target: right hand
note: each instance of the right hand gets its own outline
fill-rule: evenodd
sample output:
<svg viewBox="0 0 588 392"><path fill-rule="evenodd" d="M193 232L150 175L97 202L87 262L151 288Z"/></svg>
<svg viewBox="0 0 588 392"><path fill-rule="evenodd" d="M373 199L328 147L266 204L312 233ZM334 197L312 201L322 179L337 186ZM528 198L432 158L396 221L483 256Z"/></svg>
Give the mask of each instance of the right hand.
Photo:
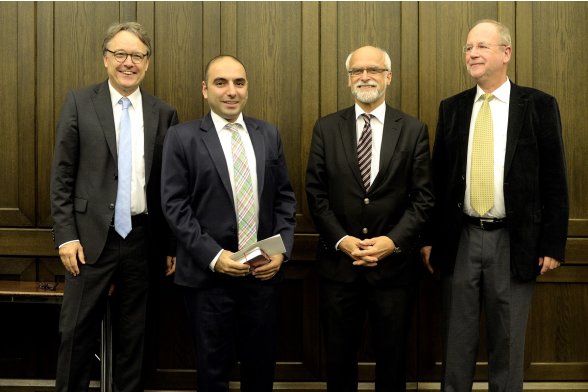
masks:
<svg viewBox="0 0 588 392"><path fill-rule="evenodd" d="M422 261L427 270L432 274L434 273L434 270L430 262L430 256L432 248L432 246L423 246L420 251Z"/></svg>
<svg viewBox="0 0 588 392"><path fill-rule="evenodd" d="M234 253L223 249L214 267L215 272L223 273L235 277L240 277L248 275L250 271L249 265L232 260L230 256Z"/></svg>
<svg viewBox="0 0 588 392"><path fill-rule="evenodd" d="M59 248L59 255L62 262L64 266L68 272L75 276L79 275L80 271L79 269L78 262L85 265L85 258L82 245L79 241L74 241L64 245Z"/></svg>
<svg viewBox="0 0 588 392"><path fill-rule="evenodd" d="M356 252L363 250L359 247L361 241L359 238L348 235L339 243L338 249L348 255L353 261L357 261L362 259L352 255Z"/></svg>

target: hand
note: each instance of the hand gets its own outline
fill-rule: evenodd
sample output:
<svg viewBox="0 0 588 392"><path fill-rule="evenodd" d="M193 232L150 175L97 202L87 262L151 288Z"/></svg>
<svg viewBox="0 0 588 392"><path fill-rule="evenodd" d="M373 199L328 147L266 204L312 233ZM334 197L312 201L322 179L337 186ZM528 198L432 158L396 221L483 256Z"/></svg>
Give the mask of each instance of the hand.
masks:
<svg viewBox="0 0 588 392"><path fill-rule="evenodd" d="M176 267L176 257L174 256L166 256L166 265L165 276L169 276L175 273Z"/></svg>
<svg viewBox="0 0 588 392"><path fill-rule="evenodd" d="M538 264L542 267L540 273L542 275L547 272L551 270L553 270L557 268L562 264L557 260L548 256L544 256L546 257L540 257L539 260Z"/></svg>
<svg viewBox="0 0 588 392"><path fill-rule="evenodd" d="M270 262L266 264L253 269L251 274L256 278L262 280L268 280L274 277L280 269L282 264L284 260L284 254L278 254L270 257Z"/></svg>
<svg viewBox="0 0 588 392"><path fill-rule="evenodd" d="M391 254L396 247L393 240L386 236L380 236L375 238L365 239L359 242L359 249L353 252L353 257L357 260L352 263L357 266L375 267L380 260Z"/></svg>
<svg viewBox="0 0 588 392"><path fill-rule="evenodd" d="M229 257L234 253L223 249L216 263L214 268L215 272L226 274L231 276L238 277L246 276L250 272L250 268L248 264L241 263L233 260Z"/></svg>
<svg viewBox="0 0 588 392"><path fill-rule="evenodd" d="M354 260L354 261L359 259L355 257L354 258L353 253L360 250L359 245L361 241L360 239L352 236L346 236L339 244L338 249L347 254L350 258Z"/></svg>
<svg viewBox="0 0 588 392"><path fill-rule="evenodd" d="M80 273L78 263L85 264L85 258L82 245L79 241L73 241L63 245L59 249L59 255L62 262L67 271L76 277Z"/></svg>
<svg viewBox="0 0 588 392"><path fill-rule="evenodd" d="M430 262L430 255L432 250L432 246L423 246L420 251L421 257L423 264L430 273L433 274L434 270Z"/></svg>

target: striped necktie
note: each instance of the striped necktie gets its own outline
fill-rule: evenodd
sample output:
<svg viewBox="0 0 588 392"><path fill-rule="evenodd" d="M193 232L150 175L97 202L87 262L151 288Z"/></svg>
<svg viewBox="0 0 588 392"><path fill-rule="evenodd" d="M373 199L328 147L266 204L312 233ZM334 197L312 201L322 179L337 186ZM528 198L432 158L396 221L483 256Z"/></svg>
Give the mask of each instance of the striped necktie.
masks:
<svg viewBox="0 0 588 392"><path fill-rule="evenodd" d="M118 177L117 194L115 206L114 226L116 231L122 238L126 238L132 228L131 215L131 166L132 168L131 127L130 118L128 109L132 102L126 97L122 97L119 102L122 106L122 110L119 128L118 159Z"/></svg>
<svg viewBox="0 0 588 392"><path fill-rule="evenodd" d="M365 190L367 191L370 186L371 163L372 153L372 137L371 118L375 116L365 113L361 115L364 120L364 127L358 143L357 149L359 166L362 182Z"/></svg>
<svg viewBox="0 0 588 392"><path fill-rule="evenodd" d="M471 160L470 187L470 202L472 207L480 216L484 216L494 205L494 154L493 123L489 102L495 97L491 94L485 94L481 96L484 100L475 121Z"/></svg>
<svg viewBox="0 0 588 392"><path fill-rule="evenodd" d="M233 161L233 173L235 185L235 192L238 227L238 248L241 249L256 241L257 225L256 213L254 206L254 198L253 185L245 149L239 131L240 124L232 123L227 123L226 128L232 132L231 146Z"/></svg>

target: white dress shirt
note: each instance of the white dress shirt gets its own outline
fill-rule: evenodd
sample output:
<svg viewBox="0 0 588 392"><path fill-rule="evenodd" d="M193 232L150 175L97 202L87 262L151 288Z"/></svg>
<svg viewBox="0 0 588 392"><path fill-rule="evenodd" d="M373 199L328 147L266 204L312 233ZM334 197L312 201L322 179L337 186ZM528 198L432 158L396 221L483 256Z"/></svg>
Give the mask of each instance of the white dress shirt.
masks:
<svg viewBox="0 0 588 392"><path fill-rule="evenodd" d="M492 93L496 97L489 102L493 124L494 150L494 205L488 212L485 217L496 218L502 218L506 217L503 188L505 155L507 136L508 118L511 84L507 77L507 81ZM466 188L464 202L464 212L470 216L479 216L471 206L470 195L471 154L475 122L483 101L481 97L484 92L478 85L475 98L470 125L468 144L466 176Z"/></svg>
<svg viewBox="0 0 588 392"><path fill-rule="evenodd" d="M132 102L128 109L131 125L132 165L131 188L131 215L143 214L147 212L146 194L145 166L144 153L144 123L142 105L142 97L139 87L134 92L126 97ZM122 96L118 91L113 88L109 80L109 86L114 118L117 145L118 147L120 122L122 111L122 106L119 102Z"/></svg>
<svg viewBox="0 0 588 392"><path fill-rule="evenodd" d="M236 201L236 192L233 169L232 140L232 131L224 127L230 122L211 111L211 116L221 144L229 172L230 181L235 203ZM242 141L246 154L251 177L254 196L254 206L255 214L257 219L256 226L258 225L259 199L258 201L258 182L256 169L257 165L255 154L248 131L243 119L242 113L240 113L237 119L234 123L242 125L238 131ZM213 272L217 261L222 251L222 250L214 257L209 266ZM237 214L236 205L234 205L236 215ZM257 241L257 237L254 237L255 241Z"/></svg>

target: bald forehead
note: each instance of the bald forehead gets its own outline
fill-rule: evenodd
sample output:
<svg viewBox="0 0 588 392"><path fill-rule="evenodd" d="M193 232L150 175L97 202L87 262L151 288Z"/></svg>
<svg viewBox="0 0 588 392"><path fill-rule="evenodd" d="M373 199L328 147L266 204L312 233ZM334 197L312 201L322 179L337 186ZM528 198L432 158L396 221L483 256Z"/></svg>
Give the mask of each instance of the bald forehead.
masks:
<svg viewBox="0 0 588 392"><path fill-rule="evenodd" d="M243 79L247 78L245 69L242 64L238 61L231 57L221 57L216 59L209 64L207 75L207 81L213 80L219 77L223 77L225 75L237 76Z"/></svg>
<svg viewBox="0 0 588 392"><path fill-rule="evenodd" d="M370 46L365 46L354 51L350 59L350 66L353 67L356 65L374 65L385 66L385 61L384 52L377 48Z"/></svg>

